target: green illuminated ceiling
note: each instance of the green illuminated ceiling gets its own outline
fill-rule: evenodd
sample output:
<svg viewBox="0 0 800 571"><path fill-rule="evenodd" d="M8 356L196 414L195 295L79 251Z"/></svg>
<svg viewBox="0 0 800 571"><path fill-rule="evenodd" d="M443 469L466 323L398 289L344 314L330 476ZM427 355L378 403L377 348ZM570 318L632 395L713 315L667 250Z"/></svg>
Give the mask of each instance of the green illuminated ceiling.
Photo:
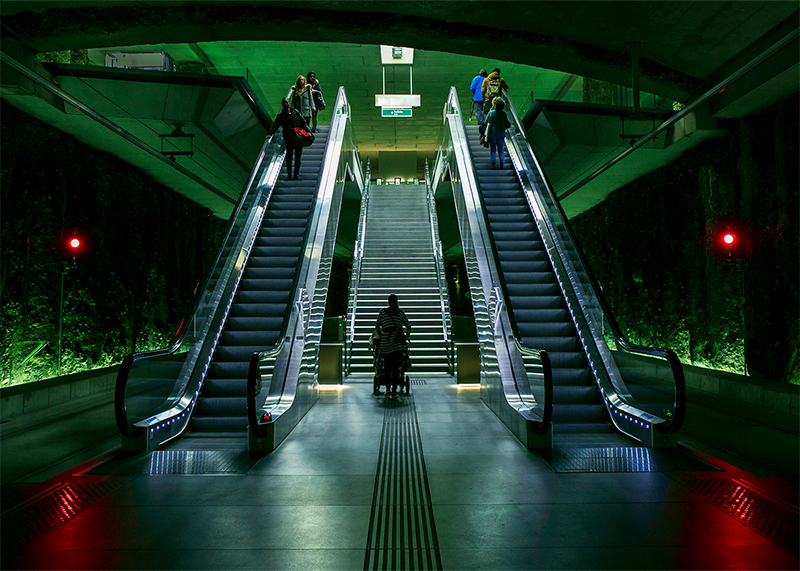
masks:
<svg viewBox="0 0 800 571"><path fill-rule="evenodd" d="M451 86L456 86L464 112L468 115L470 102L469 83L481 68L499 67L510 88L510 94L517 107L526 107L534 88L537 97L549 99L560 91L571 75L525 65L462 55L420 50L415 50L413 70L413 93L421 95L421 107L413 110L413 118L382 118L374 96L383 92L383 78L378 45L299 42L237 41L126 47L125 51L151 51L163 49L183 68L199 66L213 68L212 73L247 76L257 92L263 95L267 109L278 109L280 100L297 78L311 70L315 71L325 93L329 109L321 115L321 123L328 123L338 87L344 86L351 105L354 128L361 154L376 159L378 151L415 151L420 156L433 157L440 142L443 106ZM386 66L386 93L409 94L409 75L407 66ZM99 51L114 51L113 47Z"/></svg>

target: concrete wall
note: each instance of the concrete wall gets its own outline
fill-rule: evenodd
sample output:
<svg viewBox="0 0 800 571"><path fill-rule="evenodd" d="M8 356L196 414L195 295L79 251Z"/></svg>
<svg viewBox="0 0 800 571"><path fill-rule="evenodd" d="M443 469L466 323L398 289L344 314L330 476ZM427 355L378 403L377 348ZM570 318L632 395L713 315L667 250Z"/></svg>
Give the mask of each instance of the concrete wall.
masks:
<svg viewBox="0 0 800 571"><path fill-rule="evenodd" d="M74 374L0 389L0 419L6 421L33 413L43 413L49 409L54 413L65 415L105 403L113 401L117 374L119 366L113 366Z"/></svg>

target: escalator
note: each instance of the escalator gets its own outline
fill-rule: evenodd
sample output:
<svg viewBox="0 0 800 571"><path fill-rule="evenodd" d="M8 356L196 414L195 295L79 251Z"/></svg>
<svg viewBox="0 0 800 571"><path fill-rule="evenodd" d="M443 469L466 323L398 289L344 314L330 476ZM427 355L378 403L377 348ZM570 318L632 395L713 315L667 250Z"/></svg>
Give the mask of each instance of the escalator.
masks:
<svg viewBox="0 0 800 571"><path fill-rule="evenodd" d="M526 139L517 113L506 96L506 111L512 124L505 139L505 168L492 169L488 150L480 144L477 126L465 126L455 88L451 88L444 114L444 138L433 175L434 187L451 188L461 237L482 357L482 399L530 449L549 448L554 444L605 446L617 446L624 442L615 435L621 433L647 446L674 446L685 414L685 382L679 360L672 350L633 345L623 336L584 258L567 219ZM529 431L521 430L519 417L535 412L543 435L545 423L552 423L550 438L531 439ZM543 362L549 362L552 386L540 380Z"/></svg>
<svg viewBox="0 0 800 571"><path fill-rule="evenodd" d="M249 255L246 266L196 407L185 436L215 435L245 436L247 425L247 380L250 357L255 353L277 345L284 324L292 307L292 297L309 220L313 207L329 129L326 125L320 128L314 143L303 151L301 167L301 181L277 179L260 227Z"/></svg>
<svg viewBox="0 0 800 571"><path fill-rule="evenodd" d="M206 449L214 438L216 447L248 448L248 427L254 431L256 407L273 406L272 412L261 417L269 424L279 423L283 438L316 401L316 362L307 361L302 374L290 366L300 354L313 356L319 344L333 252L345 177L363 186L360 161L352 138L349 109L344 89L340 88L331 127L322 127L312 146L304 149L299 180L283 180L285 148L278 134L266 142L233 214L212 271L198 291L191 312L184 321L172 347L126 357L117 378L115 410L124 450L149 452L170 443L184 450Z"/></svg>
<svg viewBox="0 0 800 571"><path fill-rule="evenodd" d="M505 168L491 169L490 150L480 144L478 126L466 126L466 133L493 243L507 291L507 300L524 346L547 350L552 368L553 392L553 407L552 420L555 434L611 432L609 420L580 343L577 331L569 313L520 183L506 149Z"/></svg>

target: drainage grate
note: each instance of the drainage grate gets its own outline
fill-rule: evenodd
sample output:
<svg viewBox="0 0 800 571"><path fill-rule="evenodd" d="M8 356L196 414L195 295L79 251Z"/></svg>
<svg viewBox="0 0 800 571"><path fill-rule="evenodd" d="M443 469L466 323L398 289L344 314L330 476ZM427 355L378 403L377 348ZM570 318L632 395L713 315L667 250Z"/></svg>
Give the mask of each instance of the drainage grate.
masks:
<svg viewBox="0 0 800 571"><path fill-rule="evenodd" d="M57 489L31 504L12 511L3 519L4 541L6 538L5 533L9 533L9 539L18 544L28 544L63 525L77 516L94 503L120 487L123 483L116 480L92 483L70 483L62 485Z"/></svg>
<svg viewBox="0 0 800 571"><path fill-rule="evenodd" d="M435 529L433 513L413 397L401 400L388 400L385 413L364 567L365 570L404 569L443 569Z"/></svg>
<svg viewBox="0 0 800 571"><path fill-rule="evenodd" d="M151 456L148 474L153 475L212 474L245 474L251 462L247 452L232 451L162 450L153 452Z"/></svg>
<svg viewBox="0 0 800 571"><path fill-rule="evenodd" d="M662 451L641 447L592 447L588 448L572 447L566 447L537 452L555 473L592 473L657 472L688 471L705 471L717 469L695 458L676 451Z"/></svg>
<svg viewBox="0 0 800 571"><path fill-rule="evenodd" d="M747 486L745 482L734 479L692 479L684 483L688 488L697 493L745 525L779 546L786 547L797 556L800 531L797 512L785 509L761 494Z"/></svg>
<svg viewBox="0 0 800 571"><path fill-rule="evenodd" d="M427 383L426 379L410 379L410 384L413 385L427 385Z"/></svg>

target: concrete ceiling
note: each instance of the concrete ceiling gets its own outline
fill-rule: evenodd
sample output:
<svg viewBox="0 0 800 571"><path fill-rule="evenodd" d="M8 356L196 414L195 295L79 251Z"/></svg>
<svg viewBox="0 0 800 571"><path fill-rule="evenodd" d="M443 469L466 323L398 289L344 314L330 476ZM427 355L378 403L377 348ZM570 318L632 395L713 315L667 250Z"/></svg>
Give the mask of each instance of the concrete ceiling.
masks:
<svg viewBox="0 0 800 571"><path fill-rule="evenodd" d="M315 69L331 108L338 85L345 85L352 107L354 128L361 153L376 160L380 152L405 151L432 158L439 143L442 107L451 84L458 88L463 109L469 109L468 83L480 68L500 67L511 88L510 95L516 106L525 109L533 98L550 99L566 89L573 75L630 85L630 42L641 43L641 90L685 102L707 87L711 77L749 50L766 49L762 37L787 19L796 27L797 1L552 1L323 1L313 0L273 2L204 0L164 1L126 0L3 0L1 5L4 51L15 47L30 52L92 48L103 50L118 46L159 47L184 66L208 68L211 73L246 75L267 106L274 109L298 75ZM378 44L414 47L413 92L421 95L421 105L412 118L382 119L373 97L383 91ZM408 93L408 67L387 68L386 92ZM797 84L795 71L788 75L788 82ZM322 122L328 121L330 111L322 113ZM738 112L740 117L748 113L747 106ZM571 89L580 90L579 81Z"/></svg>
<svg viewBox="0 0 800 571"><path fill-rule="evenodd" d="M324 91L328 108L319 115L320 123L328 124L339 86L344 86L352 111L352 119L360 153L377 165L379 152L404 151L433 159L441 141L442 111L451 86L456 86L464 110L468 115L471 98L469 83L481 68L500 67L516 102L527 108L533 96L546 99L554 98L559 92L568 96L563 89L571 75L526 65L448 53L415 50L413 66L385 66L385 90L386 94L408 94L410 89L421 97L421 107L414 109L411 118L383 118L374 96L384 92L384 80L379 47L375 45L299 42L237 41L188 44L171 44L117 47L98 50L92 58L100 61L104 51L150 51L164 49L178 64L179 68L196 70L201 65L210 72L225 75L245 76L268 108L279 110L280 102L299 75L315 71ZM581 83L571 83L574 97L580 98ZM404 178L414 177L417 172L409 172Z"/></svg>

